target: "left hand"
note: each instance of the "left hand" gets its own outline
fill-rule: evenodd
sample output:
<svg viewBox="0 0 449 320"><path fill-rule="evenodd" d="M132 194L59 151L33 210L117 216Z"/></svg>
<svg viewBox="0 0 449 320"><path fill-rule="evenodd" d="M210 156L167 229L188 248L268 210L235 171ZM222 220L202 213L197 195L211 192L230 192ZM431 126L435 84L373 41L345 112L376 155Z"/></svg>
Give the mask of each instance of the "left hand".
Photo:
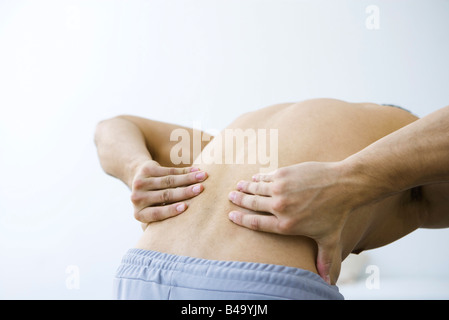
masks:
<svg viewBox="0 0 449 320"><path fill-rule="evenodd" d="M132 182L131 200L134 207L134 215L135 219L145 224L166 219L177 215L183 212L187 209L187 204L183 201L194 197L203 191L204 186L200 183L207 178L207 173L196 168L184 168L164 167L159 165L156 161L148 160L138 166Z"/></svg>

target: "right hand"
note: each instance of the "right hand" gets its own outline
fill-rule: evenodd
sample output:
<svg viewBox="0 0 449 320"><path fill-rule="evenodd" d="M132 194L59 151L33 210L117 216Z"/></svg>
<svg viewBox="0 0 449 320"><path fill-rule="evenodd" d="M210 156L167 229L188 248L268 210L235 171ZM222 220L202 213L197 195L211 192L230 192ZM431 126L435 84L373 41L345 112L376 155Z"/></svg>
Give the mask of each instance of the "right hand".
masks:
<svg viewBox="0 0 449 320"><path fill-rule="evenodd" d="M190 167L184 168L164 167L159 165L156 161L149 160L138 166L132 182L132 186L131 200L134 206L134 215L135 219L143 223L149 223L166 219L177 215L183 212L187 209L187 204L183 201L196 196L202 192L204 188L200 182L205 180L207 176L206 172L201 171L197 168Z"/></svg>
<svg viewBox="0 0 449 320"><path fill-rule="evenodd" d="M340 247L340 237L348 215L356 206L356 189L342 172L341 163L306 162L281 168L272 173L263 175L259 174L255 175L252 182L242 180L237 187L238 191L231 192L229 197L234 204L252 211L241 211L237 210L230 212L229 217L234 223L250 229L281 234L306 236L315 240L318 246L317 261L316 265L319 273L327 283L332 283L330 276L333 263L335 257L341 256ZM270 215L260 213L270 213Z"/></svg>

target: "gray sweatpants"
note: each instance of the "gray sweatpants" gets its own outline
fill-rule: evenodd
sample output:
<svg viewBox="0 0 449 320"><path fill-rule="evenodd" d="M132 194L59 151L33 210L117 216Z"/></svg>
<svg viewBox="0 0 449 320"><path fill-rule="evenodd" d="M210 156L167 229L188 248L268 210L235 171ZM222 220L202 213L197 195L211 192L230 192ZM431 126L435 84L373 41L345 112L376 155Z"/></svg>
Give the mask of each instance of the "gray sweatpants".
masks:
<svg viewBox="0 0 449 320"><path fill-rule="evenodd" d="M128 299L137 300L152 299L163 300L167 299L178 300L237 300L241 299L250 300L285 299L343 299L336 286L329 285L316 274L306 270L278 265L247 262L210 260L169 254L141 249L130 249L124 256L115 276L113 287L114 299Z"/></svg>

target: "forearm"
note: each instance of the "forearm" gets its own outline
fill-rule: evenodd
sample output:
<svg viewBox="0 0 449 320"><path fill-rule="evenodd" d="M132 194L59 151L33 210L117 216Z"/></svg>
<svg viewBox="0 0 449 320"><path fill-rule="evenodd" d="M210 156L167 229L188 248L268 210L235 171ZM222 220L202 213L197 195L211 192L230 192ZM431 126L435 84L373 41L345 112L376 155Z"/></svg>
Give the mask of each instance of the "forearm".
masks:
<svg viewBox="0 0 449 320"><path fill-rule="evenodd" d="M346 170L350 171L352 176L359 180L364 195L359 199L360 203L373 201L417 186L440 182L449 181L449 107L445 107L386 136L354 155L344 160L343 165Z"/></svg>
<svg viewBox="0 0 449 320"><path fill-rule="evenodd" d="M141 131L135 124L119 117L101 121L97 126L95 134L95 141L101 166L106 173L119 179L124 182L127 186L131 188L132 181L136 168L142 163L152 159L146 145L145 137Z"/></svg>

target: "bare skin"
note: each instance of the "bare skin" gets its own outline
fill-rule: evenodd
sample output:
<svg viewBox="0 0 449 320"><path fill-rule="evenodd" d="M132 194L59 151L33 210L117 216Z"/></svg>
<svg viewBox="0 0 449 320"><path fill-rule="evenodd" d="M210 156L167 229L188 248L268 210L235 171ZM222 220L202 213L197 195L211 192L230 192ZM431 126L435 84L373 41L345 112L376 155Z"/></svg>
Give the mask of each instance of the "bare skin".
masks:
<svg viewBox="0 0 449 320"><path fill-rule="evenodd" d="M183 212L187 207L183 200L195 197L204 190L201 181L207 179L207 173L194 167L173 166L168 156L175 143L170 141L170 134L173 130L181 128L187 131L193 137L195 130L157 121L131 116L121 116L102 121L96 126L95 141L101 165L105 172L123 182L132 190L131 199L134 205L134 217L145 224L171 217ZM202 143L200 149L204 148L212 137L206 133L199 132L209 140ZM189 164L193 162L194 153L192 149Z"/></svg>
<svg viewBox="0 0 449 320"><path fill-rule="evenodd" d="M256 209L272 214L266 215L244 212L237 210L230 213L231 220L242 226L268 232L307 235L316 240L318 247L317 266L322 277L326 279L332 264L332 258L338 244L343 225L338 221L344 221L350 212L357 208L383 199L397 193L419 186L426 186L414 190L415 197L420 196L422 215L426 215L422 228L449 228L449 172L447 164L449 160L449 106L438 110L386 136L344 160L334 163L304 162L281 168L270 174L258 174L253 177L253 181L240 181L232 195L233 203L248 209ZM284 206L279 210L272 210L272 203L283 202ZM282 231L277 227L281 224L289 226ZM386 223L383 228L390 226Z"/></svg>
<svg viewBox="0 0 449 320"><path fill-rule="evenodd" d="M305 269L319 274L320 265L316 263L318 251L317 242L310 237L293 235L288 224L278 223L277 230L280 234L261 232L243 228L229 220L228 213L236 211L250 214L255 212L235 206L227 197L239 181L250 181L252 175L260 170L260 164L201 164L201 171L207 172L208 178L201 183L202 191L200 195L182 201L188 209L182 214L170 219L154 222L174 214L165 214L160 208L155 218L145 219L149 224L136 247L140 248L209 259L247 261L285 265ZM278 129L279 138L279 167L285 167L301 163L321 161L338 172L338 163L388 134L417 120L412 114L402 110L367 103L353 104L331 99L317 99L295 104L277 105L244 115L235 120L228 128ZM328 281L334 284L338 278L341 261L351 252L357 252L387 244L422 226L425 201L413 199L410 190L404 190L374 203L361 206L334 221L335 230L339 230L334 236L337 243L330 262L332 267ZM159 139L151 141L151 122L135 118L127 118L127 121L138 121L138 126L147 128L142 138L150 153L150 160L165 165L170 164L170 130L162 130ZM137 173L145 161L143 156L141 163L118 178L127 181L134 193L136 181L140 183L142 179L136 179ZM207 152L220 145L216 136L201 152ZM273 203L271 210L278 211L289 205L284 200ZM145 200L136 196L132 201L140 207ZM273 193L265 196L274 196L282 187L273 185ZM251 226L257 230L263 227L255 219ZM244 157L245 147L233 152ZM178 184L177 179L172 179L172 186ZM149 202L150 208L157 202ZM180 175L192 173L184 171ZM341 190L348 193L352 190Z"/></svg>

